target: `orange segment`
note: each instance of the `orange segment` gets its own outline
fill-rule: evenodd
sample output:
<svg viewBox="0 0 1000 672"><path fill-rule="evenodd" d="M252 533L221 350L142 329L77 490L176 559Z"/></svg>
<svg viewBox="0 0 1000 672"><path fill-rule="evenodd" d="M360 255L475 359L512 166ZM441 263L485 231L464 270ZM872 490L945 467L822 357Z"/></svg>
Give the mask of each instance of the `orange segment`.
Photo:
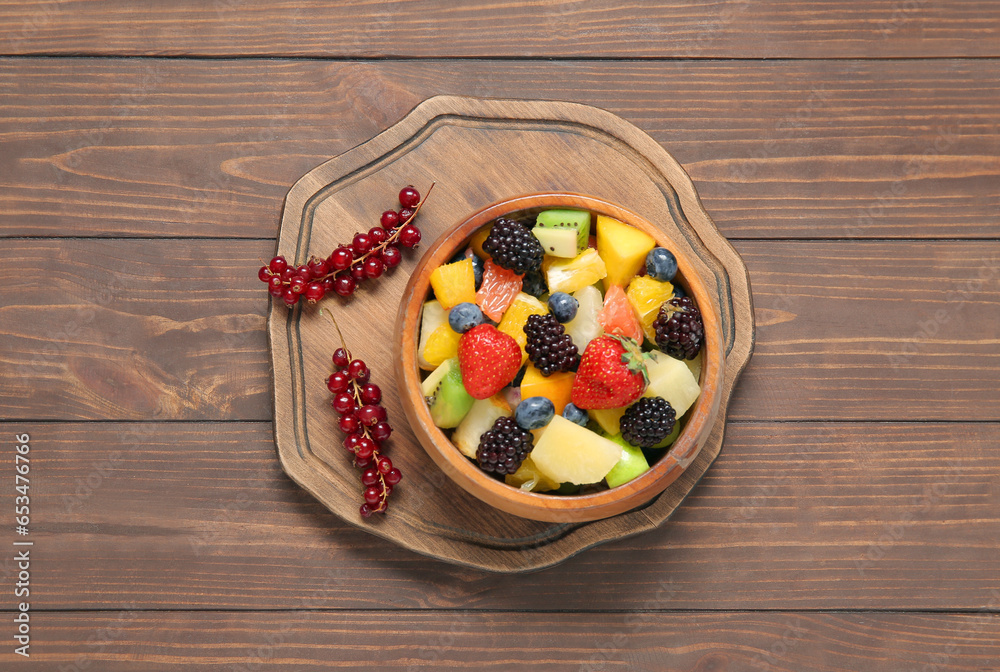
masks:
<svg viewBox="0 0 1000 672"><path fill-rule="evenodd" d="M429 280L437 299L443 308L449 309L460 303L476 301L475 279L472 260L467 258L457 262L440 266L431 273Z"/></svg>
<svg viewBox="0 0 1000 672"><path fill-rule="evenodd" d="M527 359L525 348L527 337L523 329L529 316L533 314L545 315L548 311L547 307L534 297L520 292L504 314L498 326L499 330L513 337L520 347L522 355L522 363Z"/></svg>
<svg viewBox="0 0 1000 672"><path fill-rule="evenodd" d="M656 318L663 303L670 299L673 294L673 285L669 282L656 280L647 276L636 276L629 285L626 295L638 315L645 337L651 341L655 340L655 334L652 325Z"/></svg>

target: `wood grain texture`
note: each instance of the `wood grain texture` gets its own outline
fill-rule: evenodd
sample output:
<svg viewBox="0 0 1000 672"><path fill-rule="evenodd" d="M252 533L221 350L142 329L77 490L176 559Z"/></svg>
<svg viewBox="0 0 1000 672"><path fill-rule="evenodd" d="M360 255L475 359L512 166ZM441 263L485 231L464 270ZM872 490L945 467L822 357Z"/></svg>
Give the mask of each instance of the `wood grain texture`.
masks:
<svg viewBox="0 0 1000 672"><path fill-rule="evenodd" d="M208 60L0 59L0 237L29 235L275 237L284 193L301 174L394 124L424 98L439 93L581 101L604 108L636 124L671 152L691 174L707 209L727 238L997 238L1000 234L1000 144L996 112L1000 105L994 62L976 60L851 62L565 62L451 61L339 63Z"/></svg>
<svg viewBox="0 0 1000 672"><path fill-rule="evenodd" d="M145 613L127 609L109 613L47 613L32 615L38 632L32 644L32 669L91 668L109 672L143 669L199 671L276 669L401 670L544 670L548 672L758 670L828 672L893 672L926 668L959 672L993 671L1000 654L1000 618L995 614L807 614L795 613L705 614L677 613L551 614L440 612L247 613L217 612ZM21 660L7 649L0 653L0 663L13 666Z"/></svg>
<svg viewBox="0 0 1000 672"><path fill-rule="evenodd" d="M473 2L456 5L429 0L401 3L337 2L264 3L259 0L217 0L209 4L188 0L168 4L106 0L82 3L38 2L20 3L10 0L0 3L0 54L53 54L362 57L593 57L646 58L650 57L711 58L998 56L1000 19L990 0L943 0L938 2L875 0L861 4L848 0L796 3L740 0L667 4L644 1L624 5L611 2Z"/></svg>
<svg viewBox="0 0 1000 672"><path fill-rule="evenodd" d="M649 533L589 550L552 569L526 575L506 576L459 568L421 557L344 523L281 473L269 423L17 423L3 423L4 432L30 432L33 447L34 565L41 578L33 609L415 609L534 610L709 609L978 609L997 604L992 592L1000 583L1000 519L996 514L1000 500L1000 424L730 423L723 451L693 493L667 523ZM0 559L0 578L13 576L13 559ZM10 591L0 598L0 608L12 609L16 599ZM0 493L0 506L12 505L13 492Z"/></svg>
<svg viewBox="0 0 1000 672"><path fill-rule="evenodd" d="M71 419L209 419L270 420L272 411L264 322L268 298L255 273L261 258L273 254L273 244L265 241L67 240L8 240L0 249L0 400L5 418ZM998 383L997 336L1000 326L995 297L1000 278L1000 242L737 241L736 247L747 263L754 290L757 331L756 355L735 393L729 417L740 420L823 419L836 420L999 420L995 399ZM366 354L376 367L388 368L389 346ZM403 288L405 272L415 263L409 257L387 286Z"/></svg>

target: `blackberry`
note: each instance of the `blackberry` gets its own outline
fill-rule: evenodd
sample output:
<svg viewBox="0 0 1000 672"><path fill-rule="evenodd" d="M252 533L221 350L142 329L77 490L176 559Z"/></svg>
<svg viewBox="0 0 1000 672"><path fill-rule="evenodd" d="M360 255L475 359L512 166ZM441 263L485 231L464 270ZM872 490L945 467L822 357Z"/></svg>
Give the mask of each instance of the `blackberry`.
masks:
<svg viewBox="0 0 1000 672"><path fill-rule="evenodd" d="M661 397L644 397L627 408L620 422L622 438L633 445L645 448L651 448L665 439L673 430L676 420L676 412L669 403Z"/></svg>
<svg viewBox="0 0 1000 672"><path fill-rule="evenodd" d="M497 265L521 275L539 270L544 256L544 249L536 237L524 226L516 221L503 218L499 218L495 222L489 235L483 244L483 250L490 254L493 260Z"/></svg>
<svg viewBox="0 0 1000 672"><path fill-rule="evenodd" d="M496 420L491 428L481 436L479 445L476 452L477 463L483 471L501 475L514 474L533 448L533 438L531 434L519 427L512 417L501 417Z"/></svg>
<svg viewBox="0 0 1000 672"><path fill-rule="evenodd" d="M548 288L544 277L540 271L534 271L526 274L522 280L522 291L527 294L539 298L548 292Z"/></svg>
<svg viewBox="0 0 1000 672"><path fill-rule="evenodd" d="M574 370L579 366L580 360L579 352L570 335L565 334L564 326L550 313L540 315L530 315L523 329L527 337L525 349L532 364L546 377L558 371L567 371Z"/></svg>
<svg viewBox="0 0 1000 672"><path fill-rule="evenodd" d="M673 297L663 304L653 326L656 336L655 340L657 345L663 352L677 359L693 359L698 355L704 340L704 328L701 315L692 297Z"/></svg>

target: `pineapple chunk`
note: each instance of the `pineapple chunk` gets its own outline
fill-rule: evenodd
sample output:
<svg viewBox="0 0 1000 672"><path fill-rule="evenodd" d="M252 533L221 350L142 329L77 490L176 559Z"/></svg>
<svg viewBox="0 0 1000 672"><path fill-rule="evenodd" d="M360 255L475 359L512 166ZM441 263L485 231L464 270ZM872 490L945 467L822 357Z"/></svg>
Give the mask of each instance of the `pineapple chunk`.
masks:
<svg viewBox="0 0 1000 672"><path fill-rule="evenodd" d="M641 268L647 255L655 246L655 240L646 233L610 217L598 214L596 225L597 249L608 268L608 272L604 279L605 290L614 283L625 287Z"/></svg>
<svg viewBox="0 0 1000 672"><path fill-rule="evenodd" d="M599 289L591 284L576 291L573 295L579 302L579 306L576 317L565 325L565 333L569 334L581 354L590 342L604 332L598 319L603 307L603 298Z"/></svg>
<svg viewBox="0 0 1000 672"><path fill-rule="evenodd" d="M548 311L547 307L535 297L521 292L515 298L513 302L504 313L502 318L498 325L498 330L512 336L520 347L522 355L522 364L528 358L525 349L527 337L523 329L530 315L534 314L545 315Z"/></svg>
<svg viewBox="0 0 1000 672"><path fill-rule="evenodd" d="M684 362L687 366L696 380L700 380L704 350L703 348L693 360L684 360Z"/></svg>
<svg viewBox="0 0 1000 672"><path fill-rule="evenodd" d="M426 348L427 342L432 333L442 325L447 325L448 321L448 312L443 309L437 300L431 300L424 303L422 310L420 338L418 345L418 364L421 369L430 370L437 368L437 364L432 364L425 360L423 354Z"/></svg>
<svg viewBox="0 0 1000 672"><path fill-rule="evenodd" d="M660 352L655 351L650 353L650 358L647 362L647 370L649 378L649 384L643 396L650 397L661 397L668 401L675 411L678 419L692 406L700 394L700 385L684 361L679 360Z"/></svg>
<svg viewBox="0 0 1000 672"><path fill-rule="evenodd" d="M621 407L612 409L591 409L587 412L593 420L609 435L615 435L620 433L620 421L627 407Z"/></svg>
<svg viewBox="0 0 1000 672"><path fill-rule="evenodd" d="M588 484L600 482L622 458L622 447L603 437L556 414L545 429L533 448L530 456L540 473L558 483Z"/></svg>
<svg viewBox="0 0 1000 672"><path fill-rule="evenodd" d="M491 429L493 424L498 418L512 415L511 408L501 393L488 398L475 401L467 415L463 418L452 435L452 439L455 444L464 455L472 459L476 459L476 453L482 434Z"/></svg>
<svg viewBox="0 0 1000 672"><path fill-rule="evenodd" d="M529 455L522 463L519 469L513 474L508 474L505 478L506 484L523 490L537 492L550 491L560 488L560 483L556 482L542 474Z"/></svg>
<svg viewBox="0 0 1000 672"><path fill-rule="evenodd" d="M539 370L531 364L528 364L520 386L521 398L525 399L536 396L542 396L553 402L556 414L561 414L565 407L570 401L573 382L576 374L570 371L554 373L547 377L543 376Z"/></svg>
<svg viewBox="0 0 1000 672"><path fill-rule="evenodd" d="M429 280L437 299L443 308L449 309L460 303L467 302L476 303L476 295L474 271L471 259L466 258L460 261L440 266L431 273Z"/></svg>
<svg viewBox="0 0 1000 672"><path fill-rule="evenodd" d="M550 292L562 291L568 293L572 293L605 277L609 273L605 262L595 249L589 248L573 259L568 259L546 256L543 262L543 270L546 276L546 281Z"/></svg>
<svg viewBox="0 0 1000 672"><path fill-rule="evenodd" d="M627 296L639 318L645 336L651 342L655 342L655 332L651 327L659 312L661 305L673 296L673 285L669 282L656 280L647 276L636 276L628 286Z"/></svg>

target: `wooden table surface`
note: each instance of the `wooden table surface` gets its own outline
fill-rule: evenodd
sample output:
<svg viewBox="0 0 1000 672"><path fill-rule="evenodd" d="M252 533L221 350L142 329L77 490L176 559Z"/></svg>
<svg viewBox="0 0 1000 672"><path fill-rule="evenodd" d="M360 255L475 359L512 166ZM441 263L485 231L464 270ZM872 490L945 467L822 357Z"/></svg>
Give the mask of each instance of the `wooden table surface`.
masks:
<svg viewBox="0 0 1000 672"><path fill-rule="evenodd" d="M1000 126L1000 7L992 0L869 0L637 3L261 2L250 0L0 2L0 405L4 435L4 543L14 543L14 436L31 435L30 598L17 597L16 546L0 554L3 670L221 670L396 669L1000 671ZM524 576L491 575L421 558L343 523L283 476L274 454L264 295L255 270L272 251L284 194L298 176L393 124L419 102L438 93L578 101L607 109L647 131L688 169L708 211L748 264L756 308L756 353L736 392L723 453L675 516L655 532L592 549L553 569ZM30 660L16 654L14 612L30 600Z"/></svg>

